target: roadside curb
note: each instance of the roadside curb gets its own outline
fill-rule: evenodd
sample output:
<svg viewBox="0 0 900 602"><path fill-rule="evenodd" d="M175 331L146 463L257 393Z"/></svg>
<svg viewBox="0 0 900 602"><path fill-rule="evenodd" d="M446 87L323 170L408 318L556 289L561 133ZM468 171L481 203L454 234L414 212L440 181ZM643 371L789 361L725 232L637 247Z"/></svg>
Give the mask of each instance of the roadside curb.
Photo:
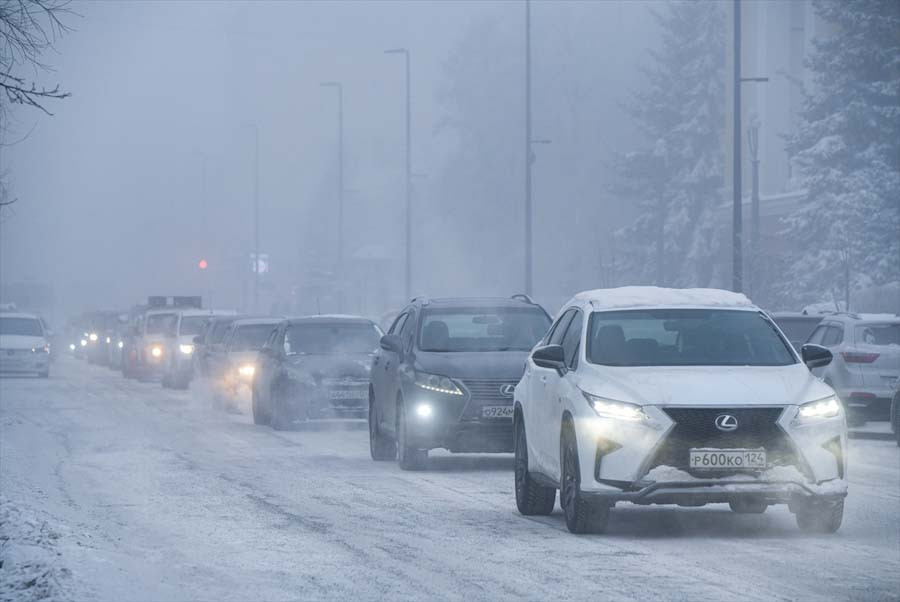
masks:
<svg viewBox="0 0 900 602"><path fill-rule="evenodd" d="M895 434L888 432L879 432L856 430L850 429L848 434L850 439L874 440L891 441L895 440Z"/></svg>

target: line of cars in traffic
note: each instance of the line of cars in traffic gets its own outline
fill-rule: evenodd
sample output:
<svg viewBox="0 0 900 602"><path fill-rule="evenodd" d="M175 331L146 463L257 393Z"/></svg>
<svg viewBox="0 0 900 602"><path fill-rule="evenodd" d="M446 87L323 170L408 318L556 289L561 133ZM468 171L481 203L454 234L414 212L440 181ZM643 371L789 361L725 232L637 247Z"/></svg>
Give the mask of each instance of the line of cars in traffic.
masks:
<svg viewBox="0 0 900 602"><path fill-rule="evenodd" d="M900 317L834 313L823 316L768 315L740 294L714 290L630 287L578 293L554 318L524 294L506 298L416 298L403 308L384 332L370 319L339 315L299 317L241 316L232 311L201 310L199 299L153 300L118 319L117 333L87 332L75 348L91 359L93 347L118 348L122 373L181 389L200 379L220 405L247 405L255 423L286 430L314 418L366 418L372 460L397 461L403 470L423 470L430 451L441 447L452 452L514 452L516 505L523 515L550 514L558 496L569 530L575 533L603 532L615 503L699 505L726 502L737 513L760 513L773 504L788 504L802 529L834 533L841 524L846 486L847 419L886 397L900 403L897 387L900 382Z"/></svg>

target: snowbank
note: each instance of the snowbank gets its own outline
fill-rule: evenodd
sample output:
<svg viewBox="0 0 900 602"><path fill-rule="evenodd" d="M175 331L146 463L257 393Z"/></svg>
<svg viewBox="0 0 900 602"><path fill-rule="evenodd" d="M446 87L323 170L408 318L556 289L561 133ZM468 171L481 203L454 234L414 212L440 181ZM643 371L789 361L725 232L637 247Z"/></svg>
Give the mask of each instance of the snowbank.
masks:
<svg viewBox="0 0 900 602"><path fill-rule="evenodd" d="M66 587L71 576L69 569L63 567L57 545L64 528L39 518L29 510L18 507L0 494L0 602L12 601L66 599Z"/></svg>
<svg viewBox="0 0 900 602"><path fill-rule="evenodd" d="M744 294L718 289L697 288L687 289L676 289L647 286L630 286L611 289L597 289L579 293L574 297L574 301L588 301L597 309L633 308L638 307L666 307L675 306L749 308L755 307Z"/></svg>

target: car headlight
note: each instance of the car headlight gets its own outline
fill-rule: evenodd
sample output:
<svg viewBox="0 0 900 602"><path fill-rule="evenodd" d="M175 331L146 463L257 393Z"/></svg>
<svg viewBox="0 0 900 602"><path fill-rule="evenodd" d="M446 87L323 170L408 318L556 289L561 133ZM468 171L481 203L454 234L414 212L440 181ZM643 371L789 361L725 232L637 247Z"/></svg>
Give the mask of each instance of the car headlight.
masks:
<svg viewBox="0 0 900 602"><path fill-rule="evenodd" d="M34 353L45 353L49 354L50 350L50 345L45 343L43 346L39 346L31 349L33 350L30 350Z"/></svg>
<svg viewBox="0 0 900 602"><path fill-rule="evenodd" d="M835 396L832 396L822 399L806 403L800 406L798 413L798 419L805 421L818 419L835 417L841 414L842 410L841 405Z"/></svg>
<svg viewBox="0 0 900 602"><path fill-rule="evenodd" d="M597 414L602 417L611 418L629 421L640 421L648 418L641 408L641 407L635 404L598 397L582 391L585 398Z"/></svg>
<svg viewBox="0 0 900 602"><path fill-rule="evenodd" d="M191 344L180 344L179 347L180 352L186 355L188 355L192 354L194 350L194 346Z"/></svg>
<svg viewBox="0 0 900 602"><path fill-rule="evenodd" d="M72 352L73 351L76 349L76 345L73 343L72 342L69 346L69 348Z"/></svg>
<svg viewBox="0 0 900 602"><path fill-rule="evenodd" d="M462 396L464 393L450 378L443 376L420 372L416 372L415 377L415 384L419 387L429 391L445 394Z"/></svg>
<svg viewBox="0 0 900 602"><path fill-rule="evenodd" d="M119 340L117 344L118 348L121 349L124 347L124 341Z"/></svg>
<svg viewBox="0 0 900 602"><path fill-rule="evenodd" d="M255 366L251 364L247 364L239 367L238 372L240 376L247 378L252 378L255 373Z"/></svg>
<svg viewBox="0 0 900 602"><path fill-rule="evenodd" d="M80 345L83 347L85 347L87 344L87 340L85 339L81 339L80 341Z"/></svg>
<svg viewBox="0 0 900 602"><path fill-rule="evenodd" d="M90 333L88 337L91 342L95 342L98 340L98 336L97 333Z"/></svg>
<svg viewBox="0 0 900 602"><path fill-rule="evenodd" d="M105 342L106 340L106 344L110 344L111 342L111 337L106 337Z"/></svg>
<svg viewBox="0 0 900 602"><path fill-rule="evenodd" d="M154 346L150 348L150 353L152 357L157 358L161 357L163 353L162 347L158 346Z"/></svg>

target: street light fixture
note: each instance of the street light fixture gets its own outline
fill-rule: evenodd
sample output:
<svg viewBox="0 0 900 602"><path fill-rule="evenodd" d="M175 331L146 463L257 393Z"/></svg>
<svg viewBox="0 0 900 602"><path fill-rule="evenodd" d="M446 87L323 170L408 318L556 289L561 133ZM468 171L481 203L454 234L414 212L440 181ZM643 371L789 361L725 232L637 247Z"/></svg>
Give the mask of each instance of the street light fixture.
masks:
<svg viewBox="0 0 900 602"><path fill-rule="evenodd" d="M410 52L407 48L386 49L384 54L400 54L404 56L405 60L406 89L405 124L406 129L405 138L406 198L405 219L405 299L412 299L411 284L411 252L411 222L412 188L411 151L411 79Z"/></svg>
<svg viewBox="0 0 900 602"><path fill-rule="evenodd" d="M337 91L338 111L338 207L337 257L337 261L339 284L339 310L342 310L343 298L344 264L344 246L343 241L344 219L344 174L343 125L343 87L341 82L332 81L320 82L322 87L335 89Z"/></svg>

